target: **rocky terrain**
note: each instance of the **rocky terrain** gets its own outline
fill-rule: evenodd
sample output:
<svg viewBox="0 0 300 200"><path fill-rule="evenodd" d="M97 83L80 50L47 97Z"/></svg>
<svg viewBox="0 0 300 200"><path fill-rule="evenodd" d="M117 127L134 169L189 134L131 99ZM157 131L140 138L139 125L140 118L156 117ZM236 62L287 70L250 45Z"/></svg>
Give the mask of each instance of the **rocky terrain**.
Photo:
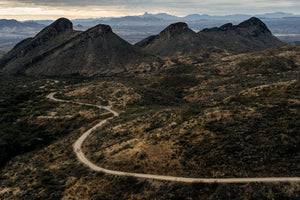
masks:
<svg viewBox="0 0 300 200"><path fill-rule="evenodd" d="M296 45L285 46L275 38L260 20L252 18L236 26L229 24L213 29L206 29L198 33L193 31L184 23L172 24L158 35L147 39L134 46L119 38L109 26L100 24L86 31L74 31L70 21L62 18L47 27L34 37L23 41L1 59L0 92L0 199L271 199L296 199L300 197L300 182L272 183L242 183L236 184L178 183L139 178L115 176L93 171L78 161L72 146L83 133L103 119L110 118L111 114L90 106L51 101L46 97L55 91L57 98L71 101L110 106L121 114L96 130L83 143L82 150L93 163L109 169L150 174L190 177L224 178L233 177L299 177L299 149L300 47ZM241 43L240 53L232 41ZM220 38L229 39L221 44ZM205 36L206 40L197 40ZM158 49L158 40L162 46Z"/></svg>
<svg viewBox="0 0 300 200"><path fill-rule="evenodd" d="M4 158L5 163L1 169L0 198L7 199L151 199L295 199L300 197L299 183L255 183L233 184L188 184L113 176L94 172L78 162L71 146L83 132L101 119L106 118L107 114L91 108L49 101L45 97L52 91L58 92L57 97L74 101L105 105L112 104L114 109L121 113L120 118L112 120L106 125L92 134L84 143L83 150L92 161L100 166L117 170L189 177L266 177L299 176L299 110L299 82L300 48L296 46L288 46L258 52L233 55L225 52L211 52L205 55L181 56L167 60L159 71L104 77L46 78L12 77L1 75L1 86L4 90L1 94L1 145L1 152L12 152L11 147L18 147L19 151Z"/></svg>

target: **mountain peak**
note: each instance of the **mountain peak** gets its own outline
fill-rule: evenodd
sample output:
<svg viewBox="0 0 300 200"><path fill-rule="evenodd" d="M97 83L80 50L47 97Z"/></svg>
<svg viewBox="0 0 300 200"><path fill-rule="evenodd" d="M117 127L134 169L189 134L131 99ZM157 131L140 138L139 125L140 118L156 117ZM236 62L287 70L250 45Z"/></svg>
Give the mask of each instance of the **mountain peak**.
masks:
<svg viewBox="0 0 300 200"><path fill-rule="evenodd" d="M37 36L36 39L43 41L45 41L49 39L50 38L55 37L59 35L64 34L64 33L73 31L73 25L71 21L65 18L59 18L51 24L43 29ZM40 43L39 41L38 43Z"/></svg>
<svg viewBox="0 0 300 200"><path fill-rule="evenodd" d="M233 28L233 24L232 23L228 23L223 25L219 28L224 31L229 30Z"/></svg>
<svg viewBox="0 0 300 200"><path fill-rule="evenodd" d="M271 32L267 27L260 19L255 17L251 17L251 18L243 22L236 26L239 28L243 28L252 29L252 31L251 35L256 36L257 36L263 33L271 34Z"/></svg>
<svg viewBox="0 0 300 200"><path fill-rule="evenodd" d="M184 31L189 29L187 24L183 22L177 22L179 23L175 23L170 25L160 33L163 35L165 35L170 36L174 34L183 32Z"/></svg>
<svg viewBox="0 0 300 200"><path fill-rule="evenodd" d="M256 37L262 34L266 34L271 35L271 33L269 29L267 27L260 19L255 17L251 17L251 18L247 20L242 22L238 25L232 25L232 23L228 23L223 25L220 27L208 28L204 29L201 31L199 32L219 32L239 30L240 34L243 34L252 36Z"/></svg>
<svg viewBox="0 0 300 200"><path fill-rule="evenodd" d="M263 27L267 29L266 25L258 18L256 17L251 17L251 18L245 21L241 22L238 26L240 27L244 27L257 26Z"/></svg>
<svg viewBox="0 0 300 200"><path fill-rule="evenodd" d="M88 30L88 32L96 32L102 34L106 34L112 32L112 30L110 26L108 25L102 24L100 24Z"/></svg>
<svg viewBox="0 0 300 200"><path fill-rule="evenodd" d="M58 19L50 25L48 26L54 29L58 32L65 32L67 30L71 30L73 29L73 25L71 21L65 18L60 18Z"/></svg>

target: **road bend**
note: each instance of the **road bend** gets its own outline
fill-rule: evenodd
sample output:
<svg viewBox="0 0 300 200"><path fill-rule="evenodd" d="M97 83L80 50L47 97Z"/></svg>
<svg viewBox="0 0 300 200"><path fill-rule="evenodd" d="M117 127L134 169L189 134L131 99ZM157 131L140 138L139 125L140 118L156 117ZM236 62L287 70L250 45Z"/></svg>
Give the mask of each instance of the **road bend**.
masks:
<svg viewBox="0 0 300 200"><path fill-rule="evenodd" d="M242 178L196 178L180 177L159 175L138 173L126 172L106 169L97 165L93 163L87 158L83 152L81 147L83 143L86 139L93 131L107 123L107 121L119 116L119 113L111 109L111 106L101 106L92 104L75 102L73 101L58 99L53 96L57 93L51 93L46 97L52 100L58 102L68 103L81 105L88 106L96 107L100 109L103 109L113 114L114 116L101 121L85 132L80 136L73 145L73 149L79 161L84 164L92 170L118 176L126 176L147 179L162 180L167 181L189 183L193 183L197 182L206 183L244 183L261 182L265 183L272 182L272 183L277 182L300 182L300 177L264 177Z"/></svg>

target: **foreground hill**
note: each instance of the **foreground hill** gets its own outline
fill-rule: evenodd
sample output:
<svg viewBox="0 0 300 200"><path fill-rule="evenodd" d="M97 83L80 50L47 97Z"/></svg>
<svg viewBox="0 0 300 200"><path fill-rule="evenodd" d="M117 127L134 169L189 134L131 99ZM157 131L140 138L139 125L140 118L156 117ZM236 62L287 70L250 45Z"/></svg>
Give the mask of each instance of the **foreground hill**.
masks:
<svg viewBox="0 0 300 200"><path fill-rule="evenodd" d="M272 47L277 47L285 44L274 36L263 22L257 18L253 17L235 26L231 24L226 24L218 28L205 29L197 33L188 28L187 24L181 23L172 24L160 33L159 35L151 36L137 43L136 46L142 47L148 52L157 55L166 56L196 53L203 51L208 47L216 47L233 52L245 52L263 50Z"/></svg>
<svg viewBox="0 0 300 200"><path fill-rule="evenodd" d="M148 77L148 80L139 80L140 84L144 83L144 94L137 87L134 91L138 94L126 95L133 100L127 102L127 106L119 107L126 111L121 119L94 134L85 144L85 151L93 162L110 169L142 173L191 177L235 177L298 176L299 161L299 152L297 148L300 140L297 126L300 116L296 108L299 106L299 91L300 83L298 79L300 62L300 47L290 47L256 53L225 57L218 61L199 64L174 66L156 76ZM136 104L141 104L145 111L132 116L126 113L136 109ZM72 94L72 98L81 98L87 92L79 89ZM163 93L158 97L151 97L151 90ZM153 109L148 105L154 105L158 106ZM108 97L110 101L117 98Z"/></svg>
<svg viewBox="0 0 300 200"><path fill-rule="evenodd" d="M128 71L151 70L152 66L143 63L151 63L153 57L147 55L143 53L138 49L114 34L109 26L105 25L98 25L84 32L74 31L72 24L68 19L61 18L50 25L43 30L33 38L26 39L18 44L0 60L0 68L3 73L15 74L38 75L54 76L71 75L102 75L115 74Z"/></svg>

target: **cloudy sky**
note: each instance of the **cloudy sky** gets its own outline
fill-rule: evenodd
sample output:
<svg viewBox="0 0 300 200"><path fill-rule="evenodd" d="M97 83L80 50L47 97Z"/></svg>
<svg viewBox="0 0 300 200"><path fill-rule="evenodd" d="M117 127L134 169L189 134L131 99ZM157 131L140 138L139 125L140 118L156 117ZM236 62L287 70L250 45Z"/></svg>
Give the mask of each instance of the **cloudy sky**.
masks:
<svg viewBox="0 0 300 200"><path fill-rule="evenodd" d="M300 14L300 0L183 0L102 0L0 0L0 18L24 20L35 19L55 19L59 17L67 17L71 19L78 18L91 18L115 16L116 17L128 15L137 15L142 14L145 12L155 13L164 12L180 16L184 16L190 14L208 14L215 15L238 14L258 14L274 12L288 12L296 14Z"/></svg>

